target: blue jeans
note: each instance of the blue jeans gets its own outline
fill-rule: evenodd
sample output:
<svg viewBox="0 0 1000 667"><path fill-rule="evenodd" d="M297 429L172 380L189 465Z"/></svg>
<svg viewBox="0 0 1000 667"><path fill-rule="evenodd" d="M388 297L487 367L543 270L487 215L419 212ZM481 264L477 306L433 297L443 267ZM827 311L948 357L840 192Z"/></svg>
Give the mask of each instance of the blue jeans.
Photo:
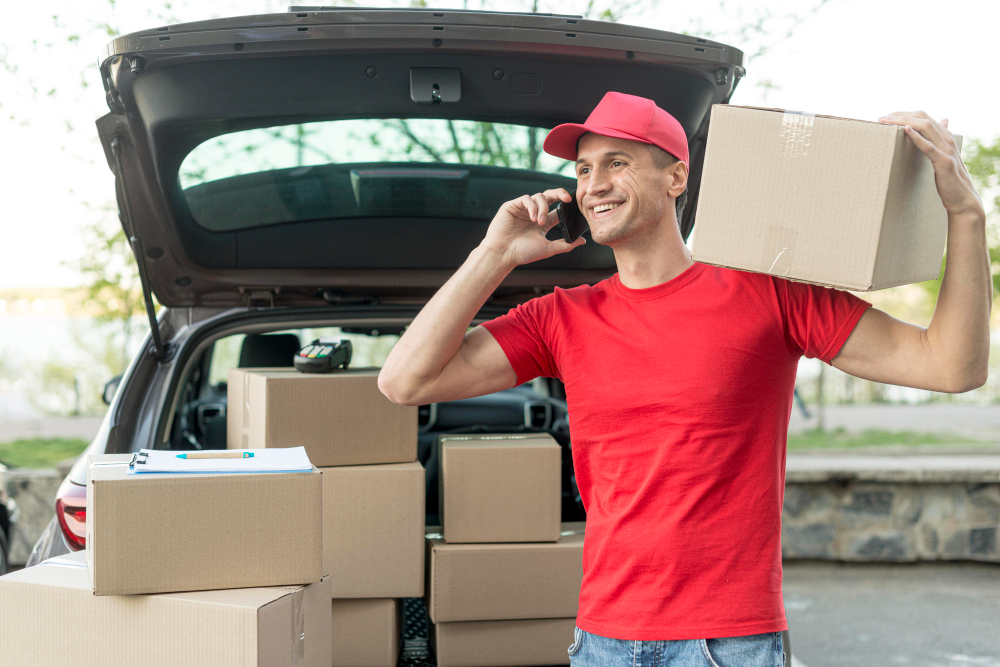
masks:
<svg viewBox="0 0 1000 667"><path fill-rule="evenodd" d="M785 667L781 632L770 632L752 635L712 639L684 640L640 641L610 639L575 628L574 642L568 649L571 667Z"/></svg>

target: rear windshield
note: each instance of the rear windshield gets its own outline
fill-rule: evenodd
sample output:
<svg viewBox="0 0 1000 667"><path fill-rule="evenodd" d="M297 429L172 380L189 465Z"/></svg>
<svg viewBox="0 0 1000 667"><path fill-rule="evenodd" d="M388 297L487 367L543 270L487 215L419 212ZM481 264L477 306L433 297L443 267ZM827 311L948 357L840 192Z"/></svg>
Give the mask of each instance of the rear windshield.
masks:
<svg viewBox="0 0 1000 667"><path fill-rule="evenodd" d="M545 154L541 148L547 129L517 125L445 119L356 119L289 125L244 131L218 136L196 147L185 159L179 171L180 186L193 218L201 227L213 231L230 231L266 225L328 219L394 217L491 219L501 203L518 196L554 187L575 188L571 163Z"/></svg>

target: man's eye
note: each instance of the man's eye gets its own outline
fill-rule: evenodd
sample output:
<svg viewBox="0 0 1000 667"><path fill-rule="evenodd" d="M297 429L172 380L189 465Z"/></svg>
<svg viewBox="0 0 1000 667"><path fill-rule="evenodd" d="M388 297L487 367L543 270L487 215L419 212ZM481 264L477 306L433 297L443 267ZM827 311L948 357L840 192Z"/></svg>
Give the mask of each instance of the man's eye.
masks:
<svg viewBox="0 0 1000 667"><path fill-rule="evenodd" d="M612 166L616 166L623 165L624 163L620 161L614 161Z"/></svg>

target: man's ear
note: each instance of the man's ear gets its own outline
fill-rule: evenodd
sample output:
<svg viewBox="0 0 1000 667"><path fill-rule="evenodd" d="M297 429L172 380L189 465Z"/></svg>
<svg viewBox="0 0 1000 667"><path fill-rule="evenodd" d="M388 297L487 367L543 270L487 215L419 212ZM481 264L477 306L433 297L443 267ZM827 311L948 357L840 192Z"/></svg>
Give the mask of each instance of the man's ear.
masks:
<svg viewBox="0 0 1000 667"><path fill-rule="evenodd" d="M687 165L680 161L678 161L668 168L668 174L666 179L667 191L670 197L675 198L681 195L687 187L688 175Z"/></svg>

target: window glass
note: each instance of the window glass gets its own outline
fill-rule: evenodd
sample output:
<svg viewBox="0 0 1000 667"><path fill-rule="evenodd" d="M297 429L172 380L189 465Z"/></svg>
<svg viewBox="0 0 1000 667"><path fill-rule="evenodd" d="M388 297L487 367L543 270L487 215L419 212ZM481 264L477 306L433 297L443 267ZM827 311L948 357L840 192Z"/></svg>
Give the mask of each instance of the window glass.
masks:
<svg viewBox="0 0 1000 667"><path fill-rule="evenodd" d="M288 333L295 334L303 345L321 337L330 337L350 340L352 344L352 357L349 368L381 368L392 348L399 339L400 335L388 334L371 335L352 333L344 333L340 327L314 328L288 330L272 333ZM237 334L217 340L214 345L208 380L212 386L227 382L229 370L237 367L245 334Z"/></svg>
<svg viewBox="0 0 1000 667"><path fill-rule="evenodd" d="M501 203L521 194L554 187L574 187L572 164L542 152L546 128L448 119L355 119L308 123L242 131L215 137L196 147L184 160L177 176L190 211L197 224L213 231L227 231L271 224L329 219L391 216L490 219Z"/></svg>

